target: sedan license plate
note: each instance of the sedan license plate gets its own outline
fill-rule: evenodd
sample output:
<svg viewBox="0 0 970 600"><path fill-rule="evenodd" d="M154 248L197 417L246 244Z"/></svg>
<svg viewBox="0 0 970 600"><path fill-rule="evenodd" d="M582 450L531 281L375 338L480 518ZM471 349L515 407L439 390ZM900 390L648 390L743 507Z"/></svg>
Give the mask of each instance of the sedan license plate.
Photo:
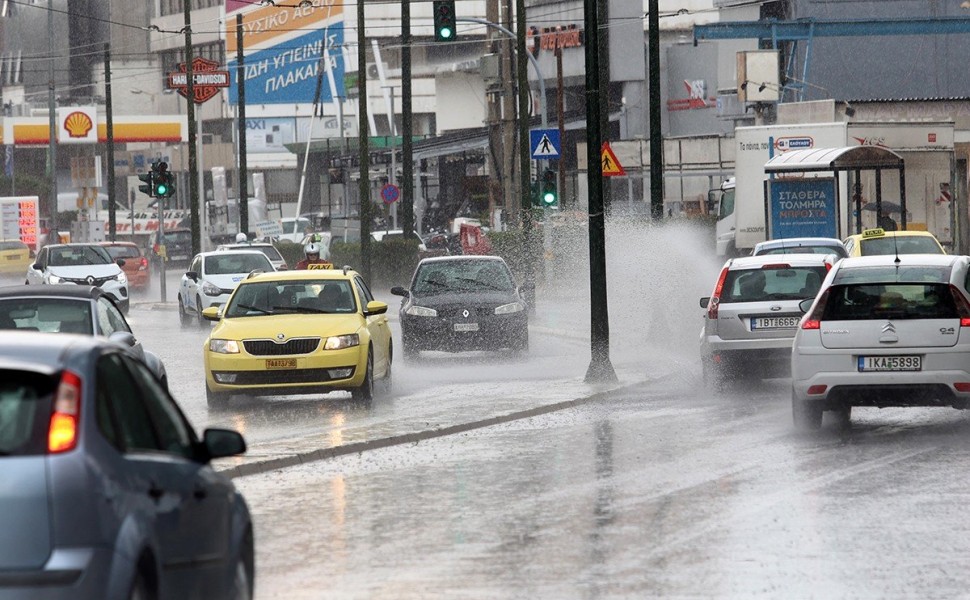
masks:
<svg viewBox="0 0 970 600"><path fill-rule="evenodd" d="M478 323L454 323L454 331L459 332L474 332L479 330Z"/></svg>
<svg viewBox="0 0 970 600"><path fill-rule="evenodd" d="M801 317L797 316L790 316L786 317L756 317L751 319L751 329L793 329L797 327Z"/></svg>
<svg viewBox="0 0 970 600"><path fill-rule="evenodd" d="M869 371L921 371L921 356L858 356L858 371L862 372Z"/></svg>
<svg viewBox="0 0 970 600"><path fill-rule="evenodd" d="M293 358L289 358L285 359L265 359L265 365L266 369L292 369L297 368L297 359Z"/></svg>

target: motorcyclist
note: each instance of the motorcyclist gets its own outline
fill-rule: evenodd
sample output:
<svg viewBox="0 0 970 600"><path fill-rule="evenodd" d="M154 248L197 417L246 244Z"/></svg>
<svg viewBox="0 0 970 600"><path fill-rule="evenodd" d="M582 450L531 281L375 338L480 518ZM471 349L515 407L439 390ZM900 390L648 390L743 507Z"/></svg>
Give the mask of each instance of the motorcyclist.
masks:
<svg viewBox="0 0 970 600"><path fill-rule="evenodd" d="M296 266L296 270L319 269L330 269L334 265L330 262L320 258L321 248L319 243L311 241L304 248L306 258L300 261Z"/></svg>

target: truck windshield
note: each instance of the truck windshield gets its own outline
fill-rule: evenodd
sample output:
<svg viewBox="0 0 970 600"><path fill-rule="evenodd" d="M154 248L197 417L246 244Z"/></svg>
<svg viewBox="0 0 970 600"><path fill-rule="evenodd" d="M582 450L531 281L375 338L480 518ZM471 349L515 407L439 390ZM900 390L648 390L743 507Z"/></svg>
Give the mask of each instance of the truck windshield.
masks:
<svg viewBox="0 0 970 600"><path fill-rule="evenodd" d="M718 212L718 219L721 219L731 215L734 211L735 199L735 189L730 189L722 191Z"/></svg>

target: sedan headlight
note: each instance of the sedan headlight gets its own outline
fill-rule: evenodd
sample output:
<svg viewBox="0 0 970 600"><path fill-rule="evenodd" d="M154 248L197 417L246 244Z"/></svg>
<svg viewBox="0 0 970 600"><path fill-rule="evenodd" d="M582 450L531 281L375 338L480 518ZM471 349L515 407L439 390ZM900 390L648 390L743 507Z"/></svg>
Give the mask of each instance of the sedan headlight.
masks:
<svg viewBox="0 0 970 600"><path fill-rule="evenodd" d="M46 281L50 284L57 284L61 283L62 279L62 278L55 275L49 275L48 277L48 281Z"/></svg>
<svg viewBox="0 0 970 600"><path fill-rule="evenodd" d="M222 294L222 290L218 287L208 282L204 282L202 286L202 292L208 296L218 296Z"/></svg>
<svg viewBox="0 0 970 600"><path fill-rule="evenodd" d="M240 352L238 343L236 340L216 339L210 339L209 344L209 350L214 353L231 354L235 354Z"/></svg>
<svg viewBox="0 0 970 600"><path fill-rule="evenodd" d="M510 314L523 311L525 308L524 304L520 302L515 302L508 304L499 306L494 309L494 313L497 315L506 314Z"/></svg>
<svg viewBox="0 0 970 600"><path fill-rule="evenodd" d="M427 317L437 317L437 310L429 308L420 306L413 305L405 310L405 313L412 316Z"/></svg>
<svg viewBox="0 0 970 600"><path fill-rule="evenodd" d="M359 338L358 334L347 334L349 335L332 336L328 337L324 345L324 350L334 350L347 348L357 346L359 345Z"/></svg>

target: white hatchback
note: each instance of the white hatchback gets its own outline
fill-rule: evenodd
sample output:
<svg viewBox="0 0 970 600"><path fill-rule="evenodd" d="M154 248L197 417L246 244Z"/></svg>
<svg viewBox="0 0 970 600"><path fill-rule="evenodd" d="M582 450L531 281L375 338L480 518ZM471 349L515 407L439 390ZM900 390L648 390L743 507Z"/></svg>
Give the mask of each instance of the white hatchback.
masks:
<svg viewBox="0 0 970 600"><path fill-rule="evenodd" d="M794 338L791 361L793 421L797 428L807 430L820 428L824 411L838 411L848 420L853 406L889 407L900 406L935 406L970 407L970 306L968 284L970 256L915 255L852 257L838 262L826 278L816 299L811 302Z"/></svg>

